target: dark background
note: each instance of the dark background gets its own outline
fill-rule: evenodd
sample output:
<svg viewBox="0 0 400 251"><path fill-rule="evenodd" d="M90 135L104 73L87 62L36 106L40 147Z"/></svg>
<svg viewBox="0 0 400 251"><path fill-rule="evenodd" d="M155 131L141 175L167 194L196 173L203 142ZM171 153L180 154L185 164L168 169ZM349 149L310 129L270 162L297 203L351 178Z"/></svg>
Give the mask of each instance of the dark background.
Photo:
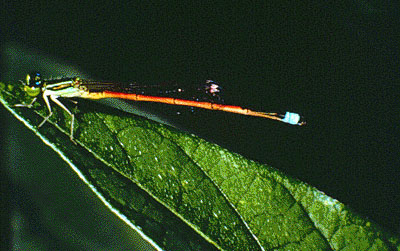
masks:
<svg viewBox="0 0 400 251"><path fill-rule="evenodd" d="M6 18L1 28L1 39L4 47L11 42L59 59L89 74L93 79L123 82L135 81L148 84L172 81L197 85L208 79L217 80L224 88L225 102L264 111L293 111L302 114L307 122L305 127L296 127L267 120L217 112L180 110L183 114L176 117L174 109L163 107L166 117L178 126L254 160L271 165L287 174L310 184L394 233L400 234L400 210L399 119L399 51L396 37L399 17L398 6L372 1L349 1L342 4L312 3L287 3L283 1L269 1L263 4L235 6L202 4L189 6L152 3L144 5L105 3L98 2L92 5L73 3L54 3L50 5L7 3L3 14ZM2 108L1 123L13 131L15 120L2 120L6 114ZM6 64L3 57L2 73L16 66ZM19 72L13 80L24 79L26 72ZM9 144L3 138L3 147ZM48 158L44 156L36 155L39 159Z"/></svg>

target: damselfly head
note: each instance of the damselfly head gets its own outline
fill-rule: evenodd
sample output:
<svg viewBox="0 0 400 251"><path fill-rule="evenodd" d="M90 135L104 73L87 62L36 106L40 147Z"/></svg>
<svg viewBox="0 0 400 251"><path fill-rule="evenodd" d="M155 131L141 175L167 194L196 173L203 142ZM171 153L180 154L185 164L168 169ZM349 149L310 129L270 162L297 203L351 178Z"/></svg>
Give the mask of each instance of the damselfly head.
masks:
<svg viewBox="0 0 400 251"><path fill-rule="evenodd" d="M30 87L32 87L37 88L42 86L42 83L41 74L37 72L35 72L27 75L26 80L26 84Z"/></svg>
<svg viewBox="0 0 400 251"><path fill-rule="evenodd" d="M40 93L42 85L43 85L42 83L41 74L37 72L29 74L28 75L27 73L25 86L24 89L26 93L30 96L36 96Z"/></svg>

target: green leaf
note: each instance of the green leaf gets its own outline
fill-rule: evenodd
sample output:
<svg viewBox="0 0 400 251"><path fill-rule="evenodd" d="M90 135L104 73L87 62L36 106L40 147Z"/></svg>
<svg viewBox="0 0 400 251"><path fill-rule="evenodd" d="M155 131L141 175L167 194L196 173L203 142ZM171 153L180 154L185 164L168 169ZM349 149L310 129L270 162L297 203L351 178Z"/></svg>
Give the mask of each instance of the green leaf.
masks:
<svg viewBox="0 0 400 251"><path fill-rule="evenodd" d="M32 109L12 106L18 103L30 103L28 99L17 85L1 84L1 103L61 156L78 174L83 181L118 215L149 238L148 241L164 250L211 250L215 249L232 250L385 250L400 249L399 238L385 231L374 223L358 215L344 205L303 182L286 176L274 168L254 162L197 137L157 123L91 102L79 101L74 130L75 143L69 140L70 116L53 104L54 116L40 128L36 127L47 113L46 107L37 101Z"/></svg>

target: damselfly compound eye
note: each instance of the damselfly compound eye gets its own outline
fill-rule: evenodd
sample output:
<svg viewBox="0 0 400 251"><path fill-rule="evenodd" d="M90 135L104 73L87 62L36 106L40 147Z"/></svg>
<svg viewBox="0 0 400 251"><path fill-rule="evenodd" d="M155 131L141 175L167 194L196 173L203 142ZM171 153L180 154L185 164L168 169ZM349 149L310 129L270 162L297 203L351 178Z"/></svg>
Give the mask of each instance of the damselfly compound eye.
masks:
<svg viewBox="0 0 400 251"><path fill-rule="evenodd" d="M34 88L41 87L42 85L42 83L41 74L37 72L33 72L35 73L28 74L27 77L27 85L30 87Z"/></svg>

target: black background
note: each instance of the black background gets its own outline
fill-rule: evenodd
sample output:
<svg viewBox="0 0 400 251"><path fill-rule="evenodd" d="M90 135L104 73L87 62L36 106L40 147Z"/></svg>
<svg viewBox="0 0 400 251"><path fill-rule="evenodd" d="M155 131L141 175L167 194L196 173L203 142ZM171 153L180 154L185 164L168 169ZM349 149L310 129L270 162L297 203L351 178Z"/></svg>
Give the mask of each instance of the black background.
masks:
<svg viewBox="0 0 400 251"><path fill-rule="evenodd" d="M64 60L87 73L94 79L124 82L135 81L148 84L169 81L197 85L208 79L217 80L224 88L225 102L264 111L293 111L302 114L307 122L305 127L295 127L257 118L206 111L185 112L177 118L170 108L165 108L167 117L183 128L254 160L269 164L285 173L308 183L359 212L394 233L400 233L400 200L399 129L399 52L396 37L399 15L397 6L376 4L372 1L349 1L345 4L287 3L283 1L269 1L259 5L244 4L240 6L199 4L190 6L153 3L137 5L98 2L92 5L77 3L53 3L48 5L7 3L1 36L3 43L11 41ZM13 66L2 64L3 72ZM21 72L17 79L23 79L26 72Z"/></svg>

